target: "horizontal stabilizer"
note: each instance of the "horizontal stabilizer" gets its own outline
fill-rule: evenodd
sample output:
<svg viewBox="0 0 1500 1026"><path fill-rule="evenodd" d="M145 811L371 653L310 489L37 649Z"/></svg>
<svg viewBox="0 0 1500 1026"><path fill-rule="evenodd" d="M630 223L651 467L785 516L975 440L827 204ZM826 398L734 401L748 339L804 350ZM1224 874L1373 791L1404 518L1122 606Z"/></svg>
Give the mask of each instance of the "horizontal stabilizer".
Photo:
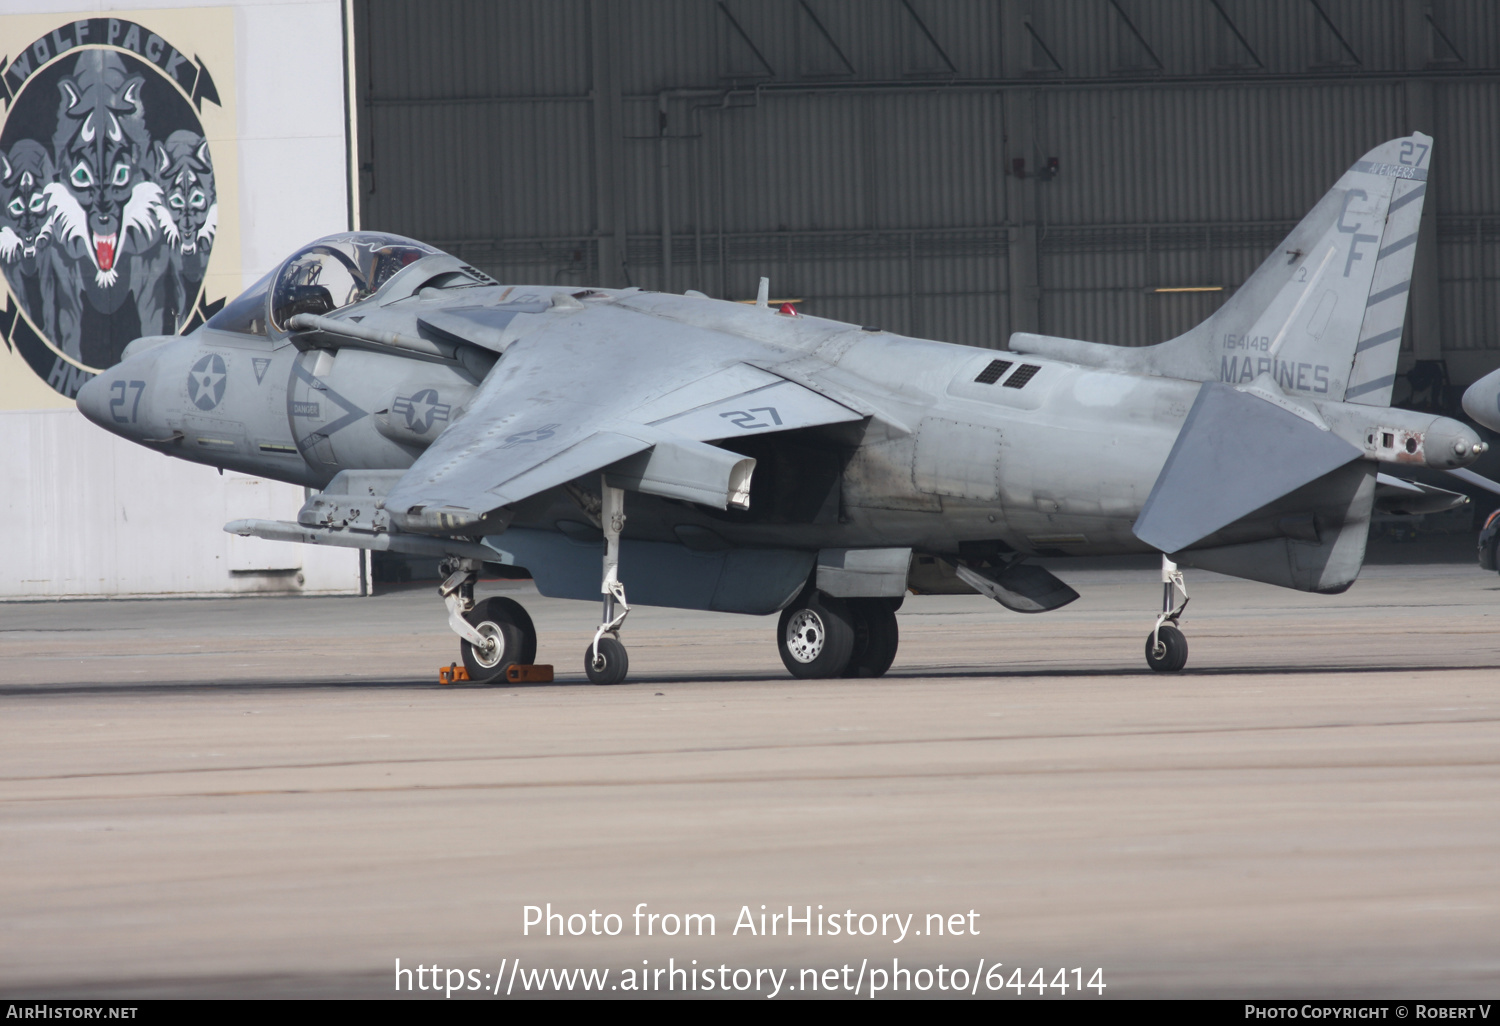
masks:
<svg viewBox="0 0 1500 1026"><path fill-rule="evenodd" d="M1382 514L1394 514L1415 515L1440 512L1459 507L1472 501L1465 494L1384 474L1378 474L1375 495L1375 509Z"/></svg>
<svg viewBox="0 0 1500 1026"><path fill-rule="evenodd" d="M1220 383L1203 384L1162 470L1132 529L1137 538L1167 554L1183 550L1226 526L1362 455L1359 449L1313 423L1269 401Z"/></svg>
<svg viewBox="0 0 1500 1026"><path fill-rule="evenodd" d="M1042 567L1026 564L1014 565L997 572L981 571L959 563L955 568L957 576L976 590L1013 611L1025 613L1036 613L1050 611L1072 602L1081 596L1076 591Z"/></svg>
<svg viewBox="0 0 1500 1026"><path fill-rule="evenodd" d="M1500 494L1500 482L1496 482L1469 469L1452 469L1445 472L1476 487L1495 493Z"/></svg>

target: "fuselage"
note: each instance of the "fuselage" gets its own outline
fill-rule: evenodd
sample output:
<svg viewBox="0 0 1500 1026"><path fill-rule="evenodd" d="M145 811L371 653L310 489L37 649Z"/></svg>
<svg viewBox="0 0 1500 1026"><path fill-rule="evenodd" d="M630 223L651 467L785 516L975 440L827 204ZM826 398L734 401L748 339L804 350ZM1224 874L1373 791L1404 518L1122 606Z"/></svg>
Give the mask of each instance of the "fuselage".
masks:
<svg viewBox="0 0 1500 1026"><path fill-rule="evenodd" d="M789 317L704 298L622 293L619 302L663 317L664 329L701 332L706 345L722 345L732 361L734 339L750 326L758 345L782 351L786 374L866 399L875 413L859 425L760 439L747 453L761 457L748 513L721 512L641 495L631 497L628 537L671 541L696 526L733 545L810 548L901 546L941 553L979 542L1025 553L1091 554L1147 551L1130 529L1193 401L1199 383L1094 369L1056 361L914 338L812 317ZM355 347L303 349L252 319L246 332L205 326L188 336L143 341L80 397L80 406L106 429L178 458L321 489L342 469L405 470L447 425L460 418L494 357L476 352L467 361L428 359ZM547 528L579 519L576 504L560 491L523 503L513 524ZM498 286L475 291L499 296L516 290ZM545 299L552 289L532 288L526 294Z"/></svg>

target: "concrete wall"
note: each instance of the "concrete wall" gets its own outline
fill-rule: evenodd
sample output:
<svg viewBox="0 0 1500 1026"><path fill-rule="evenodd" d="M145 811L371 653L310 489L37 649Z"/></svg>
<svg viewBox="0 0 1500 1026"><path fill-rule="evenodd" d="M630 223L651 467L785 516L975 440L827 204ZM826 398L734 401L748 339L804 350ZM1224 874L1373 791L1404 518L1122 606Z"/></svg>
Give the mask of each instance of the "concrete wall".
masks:
<svg viewBox="0 0 1500 1026"><path fill-rule="evenodd" d="M289 593L357 593L360 585L359 565L349 551L278 543L232 536L220 530L226 521L240 517L293 518L303 499L302 488L230 473L169 458L100 431L74 410L0 412L0 482L0 522L7 526L0 541L0 599L14 599Z"/></svg>
<svg viewBox="0 0 1500 1026"><path fill-rule="evenodd" d="M303 489L176 461L126 443L88 424L65 399L41 386L0 414L0 599L264 593L361 593L360 554L230 537L221 530L226 521L245 517L293 519L303 500ZM234 153L238 161L239 267L246 286L307 240L350 226L345 113L343 7L338 0L263 2L243 0L233 7L234 77L218 88L233 89L238 137L235 146L215 149L217 162ZM0 15L48 14L58 21L127 11L142 22L170 23L168 11L201 5L145 2L57 4L56 0L11 0L0 7Z"/></svg>

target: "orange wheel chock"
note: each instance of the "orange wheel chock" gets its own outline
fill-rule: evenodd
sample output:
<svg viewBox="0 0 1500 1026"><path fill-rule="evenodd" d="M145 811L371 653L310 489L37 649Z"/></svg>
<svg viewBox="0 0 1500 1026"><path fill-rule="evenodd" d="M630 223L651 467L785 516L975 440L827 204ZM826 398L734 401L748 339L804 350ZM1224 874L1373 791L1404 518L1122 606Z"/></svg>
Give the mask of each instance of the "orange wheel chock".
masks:
<svg viewBox="0 0 1500 1026"><path fill-rule="evenodd" d="M445 685L470 681L467 669L452 662L448 667L440 667L438 673L439 683Z"/></svg>

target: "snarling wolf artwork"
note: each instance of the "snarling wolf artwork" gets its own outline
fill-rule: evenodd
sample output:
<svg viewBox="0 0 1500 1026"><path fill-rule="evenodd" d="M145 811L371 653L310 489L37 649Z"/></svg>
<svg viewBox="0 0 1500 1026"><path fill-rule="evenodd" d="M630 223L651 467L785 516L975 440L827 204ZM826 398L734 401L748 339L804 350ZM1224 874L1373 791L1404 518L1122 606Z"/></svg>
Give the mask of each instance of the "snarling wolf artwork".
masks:
<svg viewBox="0 0 1500 1026"><path fill-rule="evenodd" d="M143 335L174 334L191 322L198 307L217 228L217 207L212 160L199 118L181 82L157 62L106 46L80 45L26 70L0 134L0 265L15 300L52 349L83 369L98 370L114 365L128 342ZM6 72L15 77L19 58Z"/></svg>
<svg viewBox="0 0 1500 1026"><path fill-rule="evenodd" d="M218 211L213 169L207 142L200 134L180 129L171 134L164 143L153 143L153 162L156 179L162 190L169 221L165 226L171 269L170 279L161 282L172 290L164 299L170 323L182 324L184 310L191 314L191 302L200 292L217 228Z"/></svg>
<svg viewBox="0 0 1500 1026"><path fill-rule="evenodd" d="M61 252L52 245L51 230L57 215L47 191L52 184L54 168L48 149L31 139L17 141L8 154L0 152L0 264L26 309L40 311L40 326L50 339L76 338L79 313L78 297L65 288L59 296L57 285L69 272Z"/></svg>

